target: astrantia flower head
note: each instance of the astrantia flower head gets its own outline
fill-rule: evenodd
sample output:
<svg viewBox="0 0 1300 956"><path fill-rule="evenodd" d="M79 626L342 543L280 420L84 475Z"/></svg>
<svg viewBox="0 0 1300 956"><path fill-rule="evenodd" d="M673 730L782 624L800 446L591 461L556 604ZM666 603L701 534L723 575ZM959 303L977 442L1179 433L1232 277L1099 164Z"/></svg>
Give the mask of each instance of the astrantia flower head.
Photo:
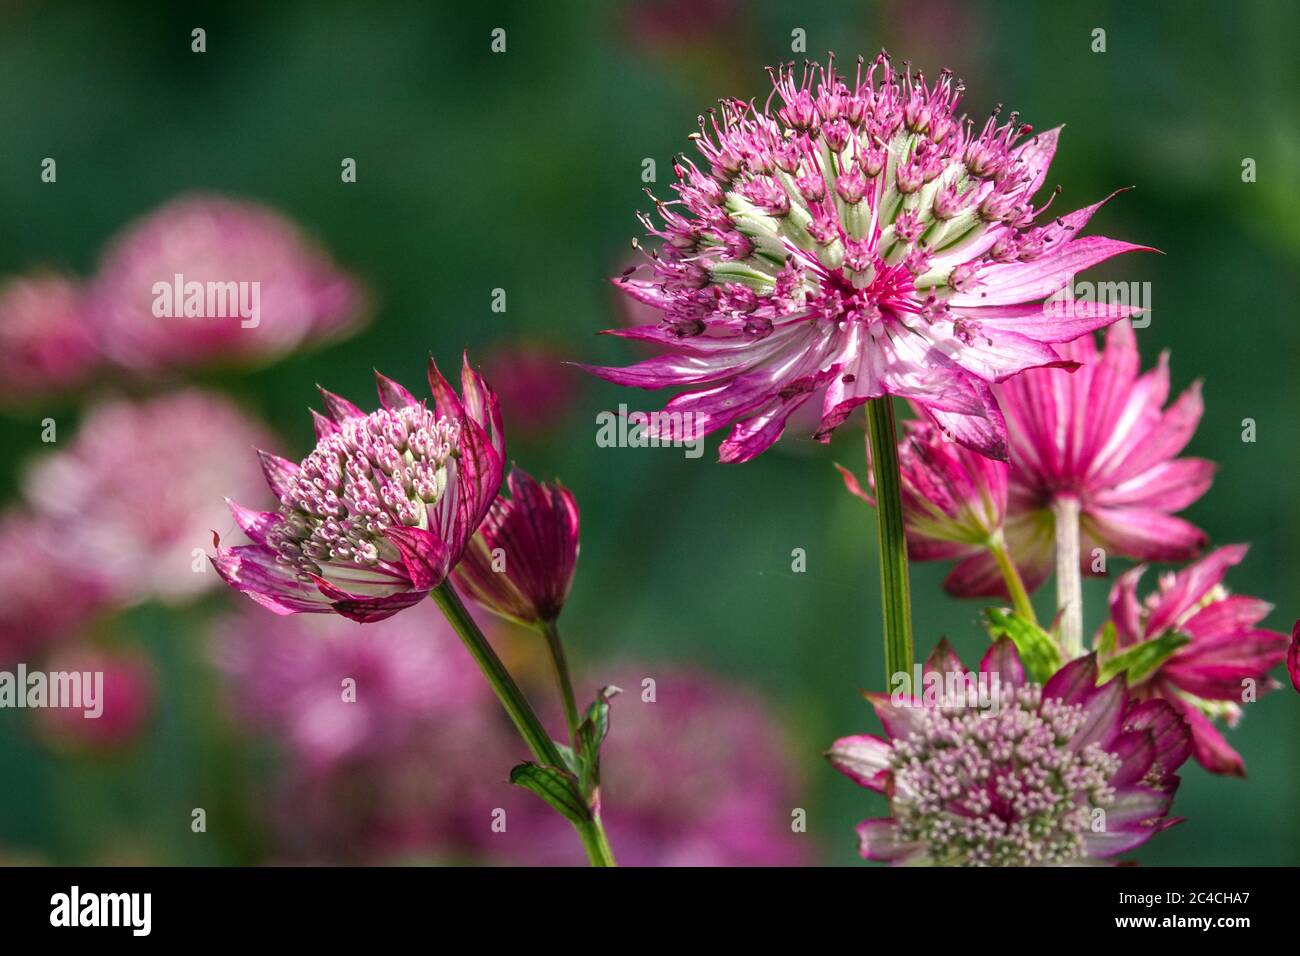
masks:
<svg viewBox="0 0 1300 956"><path fill-rule="evenodd" d="M695 138L705 168L684 157L675 163L677 198L657 203L661 225L644 222L661 243L645 266L616 279L625 292L662 313L660 324L609 333L664 346L669 353L627 368L592 369L616 383L648 388L699 387L670 401L668 409L689 416L663 416L664 439L680 426L698 433L734 426L721 448L722 461L746 461L774 443L794 409L820 395L821 419L815 435L823 441L858 405L885 394L911 398L958 441L991 457L1006 457L1005 427L989 385L1029 368L1072 365L1053 347L1133 312L1126 307L1070 302L1068 310L1042 305L1081 270L1139 246L1099 237L1075 238L1102 202L1050 221L1034 201L1056 148L1059 130L1036 135L1014 114L977 125L956 112L962 89L945 70L933 83L909 67L899 74L884 53L847 83L831 66L783 67L773 72L773 92L764 106L724 99Z"/></svg>
<svg viewBox="0 0 1300 956"><path fill-rule="evenodd" d="M278 512L255 512L231 502L231 511L253 545L219 549L213 563L226 582L277 613L336 612L362 622L380 620L417 602L445 580L491 506L502 478L504 450L502 425L497 398L464 358L460 398L430 360L428 374L434 401L432 409L394 381L376 373L381 408L368 414L349 402L322 389L327 415L314 414L318 443L299 465L266 453L260 455L266 479L281 502Z"/></svg>
<svg viewBox="0 0 1300 956"><path fill-rule="evenodd" d="M508 475L509 497L499 495L473 538L455 572L456 583L468 595L494 613L528 626L556 620L568 596L578 556L579 511L573 494L561 486L542 484L517 467Z"/></svg>
<svg viewBox="0 0 1300 956"><path fill-rule="evenodd" d="M107 249L90 290L94 326L109 357L124 368L151 372L175 367L262 361L280 356L307 343L333 339L353 329L366 309L363 289L285 217L257 203L215 197L187 196L173 201L128 227ZM252 305L254 285L257 293L257 316L240 315L240 305Z"/></svg>
<svg viewBox="0 0 1300 956"><path fill-rule="evenodd" d="M201 548L213 530L231 524L221 504L221 495L257 496L264 486L250 450L273 441L267 431L223 395L192 388L142 401L116 400L94 407L86 416L74 438L34 464L25 477L25 494L71 560L81 564L108 587L116 602L127 604L143 600L184 601L218 585L215 577L193 563L195 548Z"/></svg>
<svg viewBox="0 0 1300 956"><path fill-rule="evenodd" d="M1181 713L1191 729L1194 756L1211 772L1244 776L1244 761L1214 726L1213 718L1223 718L1231 727L1239 720L1248 685L1259 695L1277 686L1267 673L1287 656L1287 635L1255 626L1273 610L1269 603L1254 597L1229 594L1222 585L1227 570L1244 559L1248 547L1238 545L1220 548L1178 572L1161 575L1158 590L1140 601L1136 592L1146 567L1135 568L1120 576L1111 592L1111 613L1116 635L1114 654L1122 654L1140 645L1172 634L1180 635L1187 640L1146 674L1134 690L1139 696L1165 698Z"/></svg>
<svg viewBox="0 0 1300 956"><path fill-rule="evenodd" d="M1175 822L1167 817L1178 782L1174 772L1186 759L1190 749L1187 727L1165 701L1133 702L1121 677L1097 687L1098 670L1093 656L1073 660L1042 685L1028 682L1014 646L1004 637L987 652L979 669L996 703L981 710L966 699L945 699L935 706L920 698L894 703L887 695L869 694L887 736L858 735L836 741L828 755L834 766L857 782L889 797L890 817L864 821L858 829L863 857L900 864L1012 866L1088 864L1131 850ZM943 643L926 663L926 671L965 676L965 667Z"/></svg>

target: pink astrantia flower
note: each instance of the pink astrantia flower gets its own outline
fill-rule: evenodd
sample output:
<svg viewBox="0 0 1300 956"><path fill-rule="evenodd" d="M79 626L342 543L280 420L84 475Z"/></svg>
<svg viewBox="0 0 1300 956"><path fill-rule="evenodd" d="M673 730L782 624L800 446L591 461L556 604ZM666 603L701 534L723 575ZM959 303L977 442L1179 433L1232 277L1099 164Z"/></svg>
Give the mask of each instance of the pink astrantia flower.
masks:
<svg viewBox="0 0 1300 956"><path fill-rule="evenodd" d="M26 474L25 493L34 510L53 528L69 561L80 564L106 583L119 604L151 599L183 602L218 583L202 562L195 566L195 553L210 537L212 528L227 528L231 522L220 505L222 493L254 496L263 491L260 473L249 451L272 441L267 431L220 394L188 389L143 401L115 400L92 409L65 450L54 452L34 464Z"/></svg>
<svg viewBox="0 0 1300 956"><path fill-rule="evenodd" d="M552 430L562 423L572 410L578 395L577 374L564 357L547 346L534 344L503 346L488 354L483 363L485 377L495 383L504 418L511 422L512 440L519 436L536 437Z"/></svg>
<svg viewBox="0 0 1300 956"><path fill-rule="evenodd" d="M84 384L99 363L99 354L86 319L86 303L81 287L75 280L54 273L10 279L0 289L0 397L5 403L26 402L49 393L65 391Z"/></svg>
<svg viewBox="0 0 1300 956"><path fill-rule="evenodd" d="M1126 307L1077 302L1044 304L1080 271L1118 254L1146 247L1078 233L1104 201L1035 226L1046 205L1033 205L1057 146L1059 129L1036 135L1014 115L1000 124L996 113L978 130L955 110L963 88L945 70L932 85L916 72L896 73L883 53L849 85L832 69L811 65L798 80L792 66L773 72L774 91L764 107L726 99L694 138L707 163L703 170L686 158L675 163L677 198L657 205L663 226L646 228L663 242L642 271L632 270L616 280L625 292L662 313L661 323L608 333L665 347L668 353L626 368L593 368L594 373L622 385L696 388L671 400L655 434L668 441L733 426L719 453L724 462L744 461L766 450L779 436L793 410L819 395L822 415L815 437L825 441L858 405L885 394L910 398L960 442L985 455L1006 458L1006 431L990 386L1026 369L1074 364L1054 347L1134 312Z"/></svg>
<svg viewBox="0 0 1300 956"><path fill-rule="evenodd" d="M1028 682L1014 646L1004 637L987 652L979 668L994 703L982 709L961 696L933 703L923 698L893 702L887 694L868 694L887 736L859 735L836 740L827 755L835 767L858 783L890 798L890 816L863 822L858 828L863 858L900 864L1001 866L1095 864L1135 848L1178 820L1167 817L1179 781L1175 773L1190 751L1188 729L1175 710L1162 700L1133 701L1120 678L1097 687L1098 669L1093 655L1074 660L1041 685ZM924 665L927 673L964 676L967 670L943 642Z"/></svg>
<svg viewBox="0 0 1300 956"><path fill-rule="evenodd" d="M470 597L494 613L528 626L556 620L568 596L578 557L579 510L573 494L561 486L542 484L519 468L513 468L508 478L509 496L499 495L474 536L455 572L455 583Z"/></svg>
<svg viewBox="0 0 1300 956"><path fill-rule="evenodd" d="M796 806L797 773L784 732L773 718L771 704L750 690L699 670L677 666L624 662L600 667L628 691L611 701L610 733L601 751L602 819L622 866L795 866L808 863L806 839L790 832L791 807ZM492 860L519 865L580 865L583 858L563 820L526 795L493 790L474 797L476 813L485 820L495 806L507 807L510 826L488 842ZM645 699L647 677L653 680L653 699Z"/></svg>
<svg viewBox="0 0 1300 956"><path fill-rule="evenodd" d="M336 612L362 622L378 621L418 602L446 579L493 503L502 478L504 451L502 423L497 398L464 357L460 398L430 360L428 372L433 408L387 377L376 373L381 408L368 414L346 400L322 389L327 415L314 414L318 443L300 465L264 452L260 454L265 478L281 502L278 512L257 512L230 501L234 518L253 544L219 549L212 562L226 582L277 613Z"/></svg>
<svg viewBox="0 0 1300 956"><path fill-rule="evenodd" d="M1133 690L1138 696L1163 698L1175 706L1191 728L1193 752L1198 762L1211 772L1244 776L1244 761L1213 725L1212 718L1221 717L1232 727L1240 719L1247 680L1261 693L1276 686L1267 673L1287 656L1287 635L1255 626L1271 612L1273 605L1253 597L1229 594L1221 585L1228 569L1243 560L1248 547L1239 545L1220 548L1179 572L1162 575L1158 590L1140 601L1136 590L1146 567L1137 567L1120 576L1111 592L1110 609L1116 632L1116 654L1173 632L1189 639Z"/></svg>
<svg viewBox="0 0 1300 956"><path fill-rule="evenodd" d="M432 602L424 602L402 615L364 626L337 616L309 618L269 615L249 605L220 621L211 652L223 679L223 696L237 724L277 751L274 776L258 783L275 853L289 861L379 863L414 858L450 862L478 856L494 837L491 814L472 813L466 794L511 789L503 778L515 755L515 735L473 662Z"/></svg>
<svg viewBox="0 0 1300 956"><path fill-rule="evenodd" d="M190 195L173 201L129 227L108 246L91 287L94 324L105 352L120 366L138 371L272 359L308 343L336 338L352 330L365 309L365 296L356 282L344 273L292 223L274 211L248 201ZM255 288L257 315L251 315Z"/></svg>

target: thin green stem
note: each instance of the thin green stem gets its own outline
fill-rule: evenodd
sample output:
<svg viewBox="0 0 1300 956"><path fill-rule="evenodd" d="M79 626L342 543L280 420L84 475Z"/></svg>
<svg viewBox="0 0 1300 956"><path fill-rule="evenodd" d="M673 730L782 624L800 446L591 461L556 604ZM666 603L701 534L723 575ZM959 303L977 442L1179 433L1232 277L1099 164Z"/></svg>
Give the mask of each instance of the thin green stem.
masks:
<svg viewBox="0 0 1300 956"><path fill-rule="evenodd" d="M1001 573L1013 603L1013 607L1019 615L1032 623L1037 624L1037 619L1027 591L1018 570L1010 557L1000 531L997 536L990 541L988 547Z"/></svg>
<svg viewBox="0 0 1300 956"><path fill-rule="evenodd" d="M580 721L573 685L565 653L556 622L552 620L543 622L539 626L546 639L555 669L559 687L563 701L571 741L576 747L578 728Z"/></svg>
<svg viewBox="0 0 1300 956"><path fill-rule="evenodd" d="M1055 497L1052 503L1055 528L1056 577L1058 608L1061 616L1060 629L1062 651L1067 661L1083 655L1082 629L1082 587L1080 563L1080 505L1077 498L1067 495Z"/></svg>
<svg viewBox="0 0 1300 956"><path fill-rule="evenodd" d="M884 628L886 679L900 673L911 674L914 660L913 652L908 562L902 506L896 430L891 397L884 396L865 403L876 501Z"/></svg>
<svg viewBox="0 0 1300 956"><path fill-rule="evenodd" d="M458 634L536 759L543 765L562 768L567 765L537 715L508 671L470 615L448 579L432 591L431 596ZM593 812L590 819L574 824L592 866L616 866L599 814Z"/></svg>

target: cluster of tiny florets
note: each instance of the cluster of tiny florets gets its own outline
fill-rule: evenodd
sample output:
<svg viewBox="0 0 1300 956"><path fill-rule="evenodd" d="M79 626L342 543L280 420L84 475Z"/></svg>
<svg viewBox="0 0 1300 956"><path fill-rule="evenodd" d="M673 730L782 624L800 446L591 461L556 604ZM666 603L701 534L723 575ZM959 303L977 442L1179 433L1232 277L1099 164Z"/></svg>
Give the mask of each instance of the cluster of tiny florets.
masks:
<svg viewBox="0 0 1300 956"><path fill-rule="evenodd" d="M693 137L707 164L707 172L685 157L675 163L677 199L657 203L661 226L643 217L647 230L664 241L651 258L655 284L665 292L665 322L679 336L694 336L719 323L762 339L782 317L816 312L839 321L874 321L882 308L914 316L924 323L949 322L956 337L970 343L979 333L978 323L951 315L944 297L976 288L982 264L1031 260L1060 238L1060 224L1037 227L1031 197L1038 185L1029 166L1014 154L1017 139L1032 131L1013 114L1002 123L997 110L980 128L955 110L964 87L945 70L931 86L922 73L894 71L883 53L849 85L829 66L806 64L799 80L792 64L773 71L773 93L762 110L752 103L724 99ZM1004 227L992 244L977 241L992 226Z"/></svg>
<svg viewBox="0 0 1300 956"><path fill-rule="evenodd" d="M423 405L410 405L344 421L335 433L322 437L281 496L282 523L271 541L280 561L304 575L320 574L320 564L349 564L368 567L400 558L397 550L383 534L391 527L430 527L428 510L443 497L449 478L449 466L459 451L460 423L437 416Z"/></svg>
<svg viewBox="0 0 1300 956"><path fill-rule="evenodd" d="M1085 719L1081 706L1042 698L1040 685L1028 685L1003 693L1000 707L994 715L963 707L927 709L908 738L895 741L890 755L894 781L892 807L900 842L923 844L930 859L938 863L980 866L1018 866L1067 863L1084 857L1084 835L1092 825L1094 810L1107 807L1116 796L1109 782L1119 767L1119 759L1092 743L1077 750L1068 746Z"/></svg>

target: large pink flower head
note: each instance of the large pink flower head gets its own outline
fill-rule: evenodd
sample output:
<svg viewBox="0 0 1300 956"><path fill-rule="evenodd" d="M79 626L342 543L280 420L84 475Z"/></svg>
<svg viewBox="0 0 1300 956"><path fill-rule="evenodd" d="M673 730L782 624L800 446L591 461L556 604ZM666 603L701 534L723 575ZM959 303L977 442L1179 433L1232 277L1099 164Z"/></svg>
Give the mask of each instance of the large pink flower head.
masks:
<svg viewBox="0 0 1300 956"><path fill-rule="evenodd" d="M890 798L890 817L864 821L858 828L862 857L899 864L1002 866L1089 864L1131 850L1175 822L1167 817L1179 781L1174 772L1186 760L1190 747L1186 725L1165 701L1132 701L1121 677L1097 687L1098 671L1094 656L1075 659L1042 684L1029 682L1011 640L1003 638L987 652L973 681L946 643L939 644L924 669L958 690L952 695L904 697L898 703L885 694L868 694L887 736L857 735L836 740L828 754L833 765L856 782Z"/></svg>
<svg viewBox="0 0 1300 956"><path fill-rule="evenodd" d="M1175 634L1184 640L1161 648L1133 689L1139 696L1164 698L1177 708L1191 728L1193 752L1198 762L1212 772L1242 776L1245 771L1242 758L1227 742L1211 721L1222 717L1231 727L1241 718L1242 703L1278 686L1267 673L1286 658L1288 647L1287 634L1256 627L1272 610L1272 605L1258 598L1231 594L1221 585L1228 569L1243 560L1248 547L1237 545L1220 548L1180 571L1161 575L1157 591L1140 600L1136 591L1146 569L1142 565L1121 575L1111 592L1111 615L1115 630L1114 655L1133 653L1140 645L1155 650L1154 642Z"/></svg>
<svg viewBox="0 0 1300 956"><path fill-rule="evenodd" d="M499 495L471 542L455 572L456 582L466 594L492 612L525 625L553 622L560 614L570 590L578 556L579 511L574 496L564 486L543 484L519 468L512 469L508 479L509 497Z"/></svg>
<svg viewBox="0 0 1300 956"><path fill-rule="evenodd" d="M143 372L198 365L255 362L275 358L308 343L338 337L353 329L365 310L365 296L358 284L285 217L253 202L202 196L189 196L174 200L126 229L106 250L90 290L94 324L103 349L118 365Z"/></svg>
<svg viewBox="0 0 1300 956"><path fill-rule="evenodd" d="M213 528L229 527L229 520L220 505L221 494L257 495L262 489L261 475L249 451L272 441L267 431L222 395L192 388L142 401L115 400L91 409L68 447L37 461L26 474L25 492L33 507L51 527L69 561L79 563L108 585L116 601L127 603L150 599L183 602L213 587L217 582L202 561L201 551Z"/></svg>
<svg viewBox="0 0 1300 956"><path fill-rule="evenodd" d="M61 392L84 384L99 363L99 354L86 319L86 300L77 280L51 273L13 278L0 287L0 398L6 403L27 402L53 392Z"/></svg>
<svg viewBox="0 0 1300 956"><path fill-rule="evenodd" d="M626 690L611 702L610 729L601 757L602 818L622 866L794 866L808 863L811 849L806 837L791 832L791 814L796 805L797 775L784 734L773 718L771 706L750 690L689 667L625 662L600 669L614 675L616 685ZM494 806L505 806L513 823L489 842L492 856L511 863L533 865L579 865L582 859L562 819L521 794L506 804L489 802L511 796L493 791L477 798L484 816Z"/></svg>
<svg viewBox="0 0 1300 956"><path fill-rule="evenodd" d="M820 395L821 419L814 437L824 440L859 404L887 394L911 399L960 442L990 457L1006 458L1006 430L989 386L1029 368L1073 365L1053 347L1133 312L1128 308L1073 302L1063 309L1042 301L1066 287L1075 273L1120 253L1145 248L1101 237L1075 238L1102 202L1036 225L1046 206L1033 202L1055 151L1059 129L1036 135L1013 114L1003 122L996 111L980 128L955 111L963 88L945 71L932 84L910 68L899 74L884 53L866 68L860 63L851 85L830 66L782 67L773 73L773 92L764 107L724 99L694 138L706 162L704 170L685 157L675 163L677 198L656 204L663 224L646 228L662 241L646 265L615 280L627 294L661 311L661 323L609 333L662 346L669 352L627 368L592 369L615 383L649 388L698 387L670 401L660 437L670 440L733 426L720 451L722 461L745 461L777 440L793 410Z"/></svg>
<svg viewBox="0 0 1300 956"><path fill-rule="evenodd" d="M384 375L376 374L381 408L368 414L346 400L322 389L327 415L314 414L318 445L300 464L261 452L265 478L281 501L278 512L256 512L231 502L232 513L253 544L219 549L212 562L226 582L277 613L336 612L362 622L380 620L421 600L446 579L493 503L503 474L504 442L498 399L464 357L461 396L457 395L430 359L428 372L433 408Z"/></svg>

